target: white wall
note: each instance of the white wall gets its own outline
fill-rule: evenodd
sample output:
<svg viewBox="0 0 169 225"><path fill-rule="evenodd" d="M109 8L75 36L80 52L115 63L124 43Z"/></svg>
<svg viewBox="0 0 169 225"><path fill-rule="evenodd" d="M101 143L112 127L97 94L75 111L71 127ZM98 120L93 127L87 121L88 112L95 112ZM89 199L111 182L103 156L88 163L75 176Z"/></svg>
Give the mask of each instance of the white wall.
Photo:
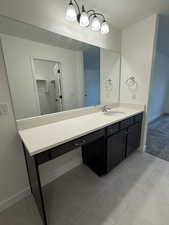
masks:
<svg viewBox="0 0 169 225"><path fill-rule="evenodd" d="M14 106L16 117L16 119L31 117L39 115L39 110L33 78L31 62L31 58L36 58L45 59L62 63L61 64L62 70L63 96L64 106L64 110L67 110L79 107L81 106L81 102L78 106L79 99L81 99L84 92L83 88L77 97L79 81L83 82L83 77L82 68L77 71L77 64L79 63L78 67L83 66L81 61L79 64L81 58L77 56L78 52L72 50L46 45L40 43L27 40L11 36L0 34L0 36L2 43L9 80L11 92L13 99ZM30 94L25 96L25 92ZM83 87L83 83L79 86ZM80 76L80 81L78 79Z"/></svg>
<svg viewBox="0 0 169 225"><path fill-rule="evenodd" d="M122 54L121 77L120 101L124 103L141 104L148 106L149 90L150 81L151 77L152 65L154 58L154 50L156 38L156 33L157 17L158 16L154 15L133 25L123 30L122 35ZM126 84L126 80L131 76L135 76L137 83L137 89L134 94L129 90ZM146 148L145 147L146 136L147 128L147 115L146 113L143 128L145 132L142 136L142 149Z"/></svg>
<svg viewBox="0 0 169 225"><path fill-rule="evenodd" d="M147 104L149 91L149 87L151 74L153 56L154 44L155 33L156 23L156 15L150 17L123 30L122 35L122 54L121 77L121 85L120 98L121 102L137 104ZM130 76L134 76L138 84L138 88L135 94L135 99L132 98L133 96L131 92L128 88L125 82Z"/></svg>
<svg viewBox="0 0 169 225"><path fill-rule="evenodd" d="M112 29L109 35L103 35L81 28L79 25L65 21L64 14L65 1L60 0L56 1L50 0L51 1L31 0L27 1L19 0L4 0L6 1L1 1L0 14L32 24L40 26L40 27L63 35L101 47L111 49L119 52L121 47L121 32L115 29ZM0 192L0 203L5 207L13 201L17 200L21 193L28 187L27 176L25 169L25 163L20 142L17 136L17 132L11 105L9 106L10 114L3 119L1 117L2 125L0 128L0 158L1 162L0 177L2 176ZM61 174L67 170L79 164L81 159L79 150L76 155L74 151L64 157L67 158L58 159L60 163L56 160L53 163L52 169L43 167L41 174L43 178L46 174L54 176L58 174ZM5 74L1 72L0 77L1 77L0 86L0 102L10 102L9 90ZM2 61L0 67L2 70ZM61 165L58 169L57 165Z"/></svg>
<svg viewBox="0 0 169 225"><path fill-rule="evenodd" d="M2 54L1 47L0 50L0 102L8 103L8 108L9 110L8 115L0 116L0 175L1 179L0 192L0 208L8 205L8 201L15 199L16 195L22 197L28 184L26 174L26 169L24 160L22 147L17 133L16 131L16 127L14 115L12 109L9 90L8 86L6 73ZM11 199L12 195L14 197Z"/></svg>
<svg viewBox="0 0 169 225"><path fill-rule="evenodd" d="M156 56L154 68L152 75L150 89L149 105L148 116L148 121L150 122L157 118L161 115L168 112L169 114L169 100L168 96L169 90L168 92L169 82L169 57L165 55L161 52L157 51Z"/></svg>

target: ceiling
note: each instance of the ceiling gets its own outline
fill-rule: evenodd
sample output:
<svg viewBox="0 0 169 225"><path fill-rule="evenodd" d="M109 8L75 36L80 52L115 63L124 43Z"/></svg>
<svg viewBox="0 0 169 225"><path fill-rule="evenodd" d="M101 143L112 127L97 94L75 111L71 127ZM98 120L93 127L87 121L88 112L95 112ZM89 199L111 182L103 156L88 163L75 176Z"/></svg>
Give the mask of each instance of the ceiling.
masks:
<svg viewBox="0 0 169 225"><path fill-rule="evenodd" d="M125 27L136 22L149 16L150 16L155 13L160 14L165 14L169 13L169 0L85 0L85 4L99 10L101 12L105 13L113 26L120 29Z"/></svg>

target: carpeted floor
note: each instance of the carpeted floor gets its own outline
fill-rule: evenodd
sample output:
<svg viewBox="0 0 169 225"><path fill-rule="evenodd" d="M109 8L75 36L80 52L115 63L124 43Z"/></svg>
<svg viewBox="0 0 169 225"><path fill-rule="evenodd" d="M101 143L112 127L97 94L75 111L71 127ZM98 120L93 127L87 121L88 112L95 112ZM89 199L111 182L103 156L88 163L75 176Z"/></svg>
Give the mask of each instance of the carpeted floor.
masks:
<svg viewBox="0 0 169 225"><path fill-rule="evenodd" d="M147 143L147 147L146 152L147 152L155 156L165 160L169 161L169 114L166 114L160 117L160 118L149 124L148 130Z"/></svg>

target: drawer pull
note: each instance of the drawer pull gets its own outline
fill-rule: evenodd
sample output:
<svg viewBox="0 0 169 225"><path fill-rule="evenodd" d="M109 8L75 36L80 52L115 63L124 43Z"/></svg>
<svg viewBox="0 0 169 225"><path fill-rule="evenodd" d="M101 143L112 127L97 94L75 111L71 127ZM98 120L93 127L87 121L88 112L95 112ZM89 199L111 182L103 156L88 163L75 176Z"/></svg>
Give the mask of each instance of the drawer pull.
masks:
<svg viewBox="0 0 169 225"><path fill-rule="evenodd" d="M80 146L86 143L86 140L83 140L74 144L76 147Z"/></svg>

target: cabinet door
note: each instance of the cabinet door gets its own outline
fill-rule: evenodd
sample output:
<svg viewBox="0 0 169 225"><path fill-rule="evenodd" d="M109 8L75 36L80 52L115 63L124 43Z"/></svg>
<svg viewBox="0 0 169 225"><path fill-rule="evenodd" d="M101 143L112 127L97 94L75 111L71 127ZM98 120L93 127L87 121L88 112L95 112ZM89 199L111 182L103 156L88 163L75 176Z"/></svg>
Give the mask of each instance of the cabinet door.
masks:
<svg viewBox="0 0 169 225"><path fill-rule="evenodd" d="M105 138L104 136L92 142L87 144L82 147L82 153L83 163L89 167L91 169L98 175L100 176L106 173L105 162Z"/></svg>
<svg viewBox="0 0 169 225"><path fill-rule="evenodd" d="M136 124L128 128L127 144L126 155L127 156L129 155L136 150L137 150L137 149L140 145L141 129L142 123L136 123Z"/></svg>
<svg viewBox="0 0 169 225"><path fill-rule="evenodd" d="M124 158L125 154L126 136L126 130L123 130L118 133L114 135L109 137L107 140L107 172L108 172L121 162Z"/></svg>

